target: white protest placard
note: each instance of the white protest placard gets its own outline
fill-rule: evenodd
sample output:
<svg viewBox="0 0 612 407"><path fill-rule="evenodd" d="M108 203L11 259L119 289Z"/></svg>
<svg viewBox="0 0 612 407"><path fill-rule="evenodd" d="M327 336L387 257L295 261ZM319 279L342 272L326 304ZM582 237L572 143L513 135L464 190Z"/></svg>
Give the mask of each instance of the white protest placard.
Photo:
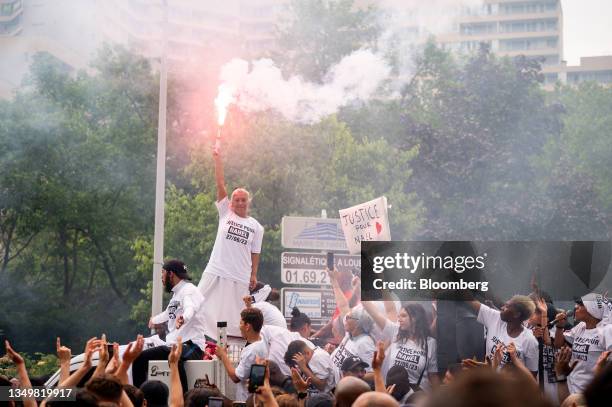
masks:
<svg viewBox="0 0 612 407"><path fill-rule="evenodd" d="M345 209L339 211L341 225L350 254L360 253L361 241L390 241L391 239L388 217L387 204L387 200L385 196Z"/></svg>

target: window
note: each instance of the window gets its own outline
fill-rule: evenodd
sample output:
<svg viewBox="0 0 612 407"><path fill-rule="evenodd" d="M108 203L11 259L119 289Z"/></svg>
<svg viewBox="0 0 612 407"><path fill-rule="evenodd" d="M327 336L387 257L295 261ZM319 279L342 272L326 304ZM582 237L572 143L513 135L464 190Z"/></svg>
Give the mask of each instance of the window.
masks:
<svg viewBox="0 0 612 407"><path fill-rule="evenodd" d="M542 20L518 21L500 22L500 32L508 33L515 32L532 32L553 31L557 31L557 19L546 19Z"/></svg>
<svg viewBox="0 0 612 407"><path fill-rule="evenodd" d="M557 10L558 1L533 1L531 2L527 2L504 4L499 4L499 9L500 14L523 14L540 13L553 12Z"/></svg>
<svg viewBox="0 0 612 407"><path fill-rule="evenodd" d="M558 38L530 38L526 39L500 40L500 50L505 51L537 50L540 49L556 48L558 44Z"/></svg>
<svg viewBox="0 0 612 407"><path fill-rule="evenodd" d="M558 74L556 73L546 73L544 76L544 83L547 84L553 84L557 82L558 78Z"/></svg>
<svg viewBox="0 0 612 407"><path fill-rule="evenodd" d="M16 1L0 4L0 15L5 16L9 16L11 15L20 8L21 4L21 0L16 0Z"/></svg>
<svg viewBox="0 0 612 407"><path fill-rule="evenodd" d="M608 70L606 71L596 71L574 72L568 73L567 78L569 83L576 84L582 82L588 81L592 81L600 83L612 83L612 70Z"/></svg>
<svg viewBox="0 0 612 407"><path fill-rule="evenodd" d="M497 31L496 23L477 23L473 24L461 24L460 29L460 33L464 35L480 35L492 33L498 32Z"/></svg>

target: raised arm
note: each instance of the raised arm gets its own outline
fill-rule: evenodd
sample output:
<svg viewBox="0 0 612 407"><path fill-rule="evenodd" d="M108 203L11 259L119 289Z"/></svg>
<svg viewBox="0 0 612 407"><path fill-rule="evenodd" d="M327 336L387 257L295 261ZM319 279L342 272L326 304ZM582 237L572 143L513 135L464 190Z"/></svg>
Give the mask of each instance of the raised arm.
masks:
<svg viewBox="0 0 612 407"><path fill-rule="evenodd" d="M183 407L184 405L182 384L181 383L178 365L182 350L182 337L177 337L177 344L172 345L172 348L168 358L170 370L170 377L171 383L170 388L169 407Z"/></svg>
<svg viewBox="0 0 612 407"><path fill-rule="evenodd" d="M92 359L93 353L100 350L101 345L101 341L95 337L88 340L85 347L84 357L84 361L80 368L67 378L66 380L62 381L58 387L62 388L69 387L76 387L77 385L85 376L90 370L92 366Z"/></svg>
<svg viewBox="0 0 612 407"><path fill-rule="evenodd" d="M13 350L8 340L5 340L5 347L7 355L15 365L20 382L22 388L31 388L32 386L26 369L25 362L22 356L18 353ZM37 404L34 398L28 397L22 399L24 407L36 407Z"/></svg>
<svg viewBox="0 0 612 407"><path fill-rule="evenodd" d="M557 320L556 325L556 330L554 340L554 344L555 348L559 349L563 347L566 342L564 334L564 328L567 322L567 317L566 313L562 312L556 315L555 319Z"/></svg>
<svg viewBox="0 0 612 407"><path fill-rule="evenodd" d="M340 311L341 316L343 317L349 313L350 309L349 304L337 280L337 274L338 272L334 269L333 271L328 269L328 272L334 293L335 298L336 302L336 305Z"/></svg>
<svg viewBox="0 0 612 407"><path fill-rule="evenodd" d="M223 164L222 159L220 153L214 150L213 155L215 167L215 175L217 194L217 202L223 200L227 195L227 191L225 186Z"/></svg>
<svg viewBox="0 0 612 407"><path fill-rule="evenodd" d="M61 345L60 337L57 337L56 342L56 349L58 357L60 364L60 377L59 381L60 383L65 380L70 376L70 370L71 352L70 348Z"/></svg>
<svg viewBox="0 0 612 407"><path fill-rule="evenodd" d="M480 301L473 299L469 301L468 302L468 303L475 312L477 314L479 313L481 304Z"/></svg>
<svg viewBox="0 0 612 407"><path fill-rule="evenodd" d="M362 301L362 304L367 313L371 316L375 323L378 325L381 330L385 328L387 322L387 318L383 314L379 312L376 305L369 301Z"/></svg>

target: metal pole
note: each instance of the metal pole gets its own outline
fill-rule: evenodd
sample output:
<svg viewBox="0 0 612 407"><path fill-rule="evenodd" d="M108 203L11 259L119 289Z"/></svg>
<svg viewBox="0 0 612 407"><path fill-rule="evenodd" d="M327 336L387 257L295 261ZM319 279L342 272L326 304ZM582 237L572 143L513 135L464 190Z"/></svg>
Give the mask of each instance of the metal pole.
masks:
<svg viewBox="0 0 612 407"><path fill-rule="evenodd" d="M153 278L152 301L152 315L159 314L162 310L163 289L161 279L161 270L163 262L164 244L164 216L165 194L165 171L166 149L166 127L167 83L166 31L167 21L167 0L162 0L163 11L162 32L162 45L160 75L158 126L157 164L156 181L155 208L154 246L153 259Z"/></svg>

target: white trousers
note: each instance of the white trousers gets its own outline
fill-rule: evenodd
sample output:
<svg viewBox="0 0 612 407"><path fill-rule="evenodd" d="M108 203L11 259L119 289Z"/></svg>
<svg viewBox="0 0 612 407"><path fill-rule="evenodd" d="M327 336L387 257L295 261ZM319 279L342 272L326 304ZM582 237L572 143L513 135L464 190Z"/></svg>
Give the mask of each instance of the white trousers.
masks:
<svg viewBox="0 0 612 407"><path fill-rule="evenodd" d="M204 297L204 303L201 309L203 316L206 334L211 337L218 340L217 321L227 321L227 335L238 336L242 336L239 329L240 317L240 313L245 308L243 297L249 294L248 284L225 278L205 272L199 282L198 287Z"/></svg>

